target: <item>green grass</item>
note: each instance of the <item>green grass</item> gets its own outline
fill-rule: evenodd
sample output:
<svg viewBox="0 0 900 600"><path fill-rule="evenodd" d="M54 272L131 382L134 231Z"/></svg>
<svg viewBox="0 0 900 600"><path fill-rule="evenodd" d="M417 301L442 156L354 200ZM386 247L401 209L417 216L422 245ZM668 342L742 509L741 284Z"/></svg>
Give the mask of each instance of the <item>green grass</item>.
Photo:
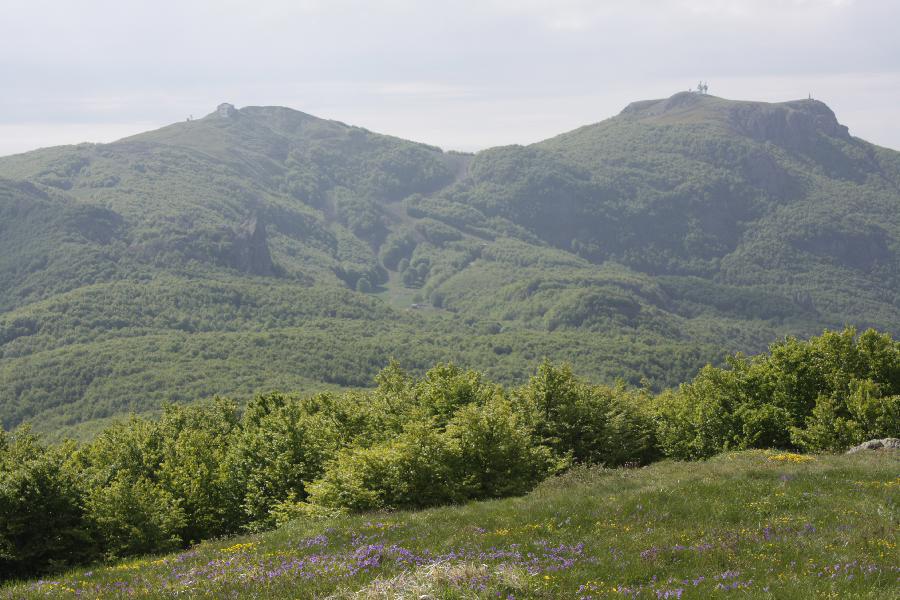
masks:
<svg viewBox="0 0 900 600"><path fill-rule="evenodd" d="M269 533L204 543L176 555L149 557L69 572L43 581L12 584L0 589L0 598L82 597L339 598L633 598L681 597L686 598L888 598L900 593L900 554L897 547L900 460L896 453L871 453L846 456L799 456L756 451L727 454L699 463L664 462L640 469L579 468L546 482L524 497L422 511L332 517L295 521Z"/></svg>
<svg viewBox="0 0 900 600"><path fill-rule="evenodd" d="M381 299L388 305L395 308L403 310L410 309L411 305L415 303L424 304L422 289L404 288L401 279L401 275L396 272L389 272L388 281L380 286L373 294Z"/></svg>

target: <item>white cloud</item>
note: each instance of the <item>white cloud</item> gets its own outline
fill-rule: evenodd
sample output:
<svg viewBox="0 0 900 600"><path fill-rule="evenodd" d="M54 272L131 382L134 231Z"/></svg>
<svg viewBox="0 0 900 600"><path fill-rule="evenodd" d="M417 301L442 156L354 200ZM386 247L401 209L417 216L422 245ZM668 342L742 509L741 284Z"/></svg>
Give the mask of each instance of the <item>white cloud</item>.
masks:
<svg viewBox="0 0 900 600"><path fill-rule="evenodd" d="M110 142L148 130L158 128L166 123L139 121L127 123L44 123L38 122L15 124L0 124L0 156L24 152L29 150L58 145L78 144L83 142L96 143Z"/></svg>
<svg viewBox="0 0 900 600"><path fill-rule="evenodd" d="M586 30L602 24L604 20L639 17L665 20L673 23L690 16L705 16L717 18L766 20L773 21L786 18L806 18L817 13L837 14L841 9L850 8L856 0L489 0L487 5L500 14L522 14L540 22L552 29L567 30Z"/></svg>
<svg viewBox="0 0 900 600"><path fill-rule="evenodd" d="M704 79L730 97L766 95L767 100L803 96L810 91L829 101L852 130L900 148L900 133L888 124L900 122L894 83L900 75L900 3L893 0L373 0L81 0L75 3L44 0L5 0L0 30L0 77L8 93L0 94L0 124L19 127L0 146L7 152L54 141L50 124L57 124L60 144L96 123L98 140L121 124L147 122L162 123L209 113L217 103L288 105L309 112L442 145L470 148L516 140L528 141L611 115L631 100L666 95Z"/></svg>

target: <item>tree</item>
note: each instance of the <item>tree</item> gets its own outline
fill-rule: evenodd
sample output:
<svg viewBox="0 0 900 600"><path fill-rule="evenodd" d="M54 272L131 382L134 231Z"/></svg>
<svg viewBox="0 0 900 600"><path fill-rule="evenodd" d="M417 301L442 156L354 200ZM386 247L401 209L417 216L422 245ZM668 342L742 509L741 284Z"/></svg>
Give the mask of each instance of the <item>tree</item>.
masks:
<svg viewBox="0 0 900 600"><path fill-rule="evenodd" d="M165 407L160 426L163 437L158 479L162 487L174 498L179 499L179 505L185 516L185 524L178 536L186 543L235 532L246 521L241 506L243 498L242 484L229 461L229 452L240 430L237 406L233 402L218 398L187 407L171 405Z"/></svg>
<svg viewBox="0 0 900 600"><path fill-rule="evenodd" d="M274 393L256 397L249 405L244 416L242 431L234 447L233 466L244 488L243 509L252 529L267 528L275 522L271 511L277 504L287 499L302 500L307 496L306 483L315 479L323 472L325 462L337 451L340 440L339 433L326 411L311 413L302 402L281 394Z"/></svg>
<svg viewBox="0 0 900 600"><path fill-rule="evenodd" d="M77 478L65 461L73 449L69 444L49 449L40 444L26 427L9 436L0 429L0 580L33 575L86 561L95 556L97 551L93 532L85 518L85 512Z"/></svg>

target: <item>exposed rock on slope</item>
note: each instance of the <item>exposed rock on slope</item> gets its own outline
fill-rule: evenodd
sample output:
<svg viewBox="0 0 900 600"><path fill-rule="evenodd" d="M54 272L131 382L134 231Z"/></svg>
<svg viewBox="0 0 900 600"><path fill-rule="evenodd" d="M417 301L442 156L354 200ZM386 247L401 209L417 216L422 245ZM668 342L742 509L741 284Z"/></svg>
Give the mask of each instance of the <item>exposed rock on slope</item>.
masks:
<svg viewBox="0 0 900 600"><path fill-rule="evenodd" d="M233 266L238 270L245 273L265 276L274 274L274 266L269 249L267 240L266 227L258 215L254 214L238 228L234 249L234 261Z"/></svg>
<svg viewBox="0 0 900 600"><path fill-rule="evenodd" d="M862 451L871 450L895 450L900 449L900 439L896 438L885 438L878 440L871 440L863 443L850 449L845 453L852 454Z"/></svg>
<svg viewBox="0 0 900 600"><path fill-rule="evenodd" d="M761 141L769 141L790 147L794 147L810 143L816 135L821 134L848 141L851 139L847 127L839 123L835 115L828 106L818 100L801 100L776 104L752 103L739 103L730 110L731 121L739 132Z"/></svg>

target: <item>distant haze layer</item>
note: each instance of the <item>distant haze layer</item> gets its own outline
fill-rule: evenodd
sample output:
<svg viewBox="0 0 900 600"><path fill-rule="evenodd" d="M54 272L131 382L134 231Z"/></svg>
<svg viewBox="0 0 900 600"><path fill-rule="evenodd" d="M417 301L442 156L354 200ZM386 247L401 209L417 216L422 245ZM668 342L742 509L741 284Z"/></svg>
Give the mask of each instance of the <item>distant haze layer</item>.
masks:
<svg viewBox="0 0 900 600"><path fill-rule="evenodd" d="M900 19L900 3L889 0L650 0L646 1L530 0L464 0L459 2L320 0L243 2L225 0L184 3L138 0L126 4L97 0L68 4L37 0L4 2L4 26L0 42L0 74L9 93L0 96L0 155L83 141L104 142L204 113L223 100L239 105L283 105L449 149L476 150L495 145L534 142L560 131L613 116L634 98L665 97L707 80L717 96L775 101L814 97L828 102L855 135L887 147L900 148L900 38L891 30Z"/></svg>

